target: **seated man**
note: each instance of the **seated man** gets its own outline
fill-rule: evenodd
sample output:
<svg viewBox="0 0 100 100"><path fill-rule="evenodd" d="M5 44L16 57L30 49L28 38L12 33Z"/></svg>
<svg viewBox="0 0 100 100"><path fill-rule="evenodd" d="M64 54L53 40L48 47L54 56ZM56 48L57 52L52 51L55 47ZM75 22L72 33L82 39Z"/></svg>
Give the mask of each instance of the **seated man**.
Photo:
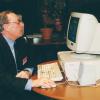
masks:
<svg viewBox="0 0 100 100"><path fill-rule="evenodd" d="M27 100L33 100L29 97L32 97L35 98L33 92L31 93L32 86L33 87L40 87L42 86L46 88L51 88L56 86L56 85L53 81L46 79L39 79L33 80L29 78L31 77L34 69L34 67L30 58L27 51L28 49L24 42L17 42L16 40L21 37L23 36L24 30L24 24L22 21L21 16L18 15L13 12L9 11L5 11L0 13L0 98L1 96L2 100L5 100L10 99L8 100L13 100L17 99L18 100L22 98L22 99ZM40 100L42 100L41 97Z"/></svg>

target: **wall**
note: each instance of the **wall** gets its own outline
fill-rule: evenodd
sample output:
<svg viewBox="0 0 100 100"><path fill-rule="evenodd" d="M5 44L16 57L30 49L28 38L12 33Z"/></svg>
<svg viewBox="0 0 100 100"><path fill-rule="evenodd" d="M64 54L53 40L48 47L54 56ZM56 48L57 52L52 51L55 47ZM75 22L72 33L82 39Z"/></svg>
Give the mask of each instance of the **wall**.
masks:
<svg viewBox="0 0 100 100"><path fill-rule="evenodd" d="M16 12L22 14L24 23L25 23L25 33L30 34L32 34L34 32L38 32L40 25L41 22L40 21L38 7L39 7L38 4L39 4L38 1L40 0L0 0L0 11L7 10L11 10Z"/></svg>
<svg viewBox="0 0 100 100"><path fill-rule="evenodd" d="M96 16L99 21L100 21L100 0L68 0L68 8L69 12L74 11L82 12L87 13L94 14Z"/></svg>
<svg viewBox="0 0 100 100"><path fill-rule="evenodd" d="M27 34L31 34L39 32L39 30L42 24L41 15L40 10L41 12L41 6L43 3L43 1L47 1L50 2L54 0L0 0L0 11L7 10L12 10L22 14L23 15L23 19L25 23L25 33ZM75 11L89 13L94 14L97 18L99 22L100 20L100 0L63 0L64 1L65 1L66 6L65 4L64 9L62 15L62 20L63 18L62 22L64 29L65 34L66 34L67 24L68 24L68 20L70 13L70 12ZM57 2L62 0L57 0L56 0ZM51 14L50 17L52 14L51 12Z"/></svg>

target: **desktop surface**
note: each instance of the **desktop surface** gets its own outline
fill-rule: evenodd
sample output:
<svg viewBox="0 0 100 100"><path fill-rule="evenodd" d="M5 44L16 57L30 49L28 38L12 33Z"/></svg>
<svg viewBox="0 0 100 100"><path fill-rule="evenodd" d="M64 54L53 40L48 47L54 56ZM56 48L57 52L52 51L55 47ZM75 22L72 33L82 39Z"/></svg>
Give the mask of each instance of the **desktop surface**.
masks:
<svg viewBox="0 0 100 100"><path fill-rule="evenodd" d="M35 92L48 97L59 100L100 100L100 86L95 87L89 86L82 86L84 87L80 86L82 87L78 86L71 86L67 84L63 83L65 82L61 83L62 82L58 83L57 87L49 89L38 88L34 88L33 86L32 90L35 91ZM37 75L35 75L31 78L33 79L37 78ZM45 63L47 64L48 63L52 63L50 61L48 62Z"/></svg>
<svg viewBox="0 0 100 100"><path fill-rule="evenodd" d="M34 88L33 87L33 91L34 91L45 96L51 97L52 98L60 100L100 100L100 87L79 87L71 86L63 84L62 84L60 85L59 85L55 88L48 89Z"/></svg>

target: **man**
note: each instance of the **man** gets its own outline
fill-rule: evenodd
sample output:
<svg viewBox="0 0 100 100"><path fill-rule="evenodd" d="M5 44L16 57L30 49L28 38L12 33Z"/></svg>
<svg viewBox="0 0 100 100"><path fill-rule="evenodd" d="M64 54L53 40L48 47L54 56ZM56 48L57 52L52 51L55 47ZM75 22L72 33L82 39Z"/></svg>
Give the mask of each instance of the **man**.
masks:
<svg viewBox="0 0 100 100"><path fill-rule="evenodd" d="M50 80L44 79L39 79L33 80L29 78L31 77L34 69L30 58L28 54L26 45L23 43L21 43L17 44L16 40L21 37L23 36L24 30L24 23L22 21L21 16L18 15L13 12L9 11L5 11L0 13L0 48L0 97L4 98L2 100L9 98L7 99L11 100L15 100L17 98L25 96L24 100L26 99L28 94L30 93L32 87L39 87L44 86L42 87L49 88L54 87L56 86L54 82ZM14 49L14 46L16 46L16 49ZM31 97L33 95L32 93ZM29 97L30 97L30 95L28 96ZM29 100L31 99L27 99ZM21 47L18 47L19 46ZM27 91L29 92L26 92ZM24 94L25 93L27 94Z"/></svg>

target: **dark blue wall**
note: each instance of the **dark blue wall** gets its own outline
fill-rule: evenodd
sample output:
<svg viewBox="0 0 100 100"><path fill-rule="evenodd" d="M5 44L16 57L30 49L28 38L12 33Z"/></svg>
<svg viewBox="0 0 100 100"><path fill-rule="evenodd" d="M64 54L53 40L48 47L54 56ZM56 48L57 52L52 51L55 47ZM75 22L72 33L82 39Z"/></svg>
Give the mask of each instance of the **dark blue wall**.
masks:
<svg viewBox="0 0 100 100"><path fill-rule="evenodd" d="M0 0L0 11L7 10L11 10L16 12L22 14L24 23L25 23L25 33L28 34L32 34L34 31L34 33L39 31L40 25L41 21L40 23L39 8L38 10L39 6L39 5L38 1L40 0L1 0L3 1Z"/></svg>
<svg viewBox="0 0 100 100"><path fill-rule="evenodd" d="M41 7L40 9L40 5L42 2L42 0L0 0L0 11L7 10L12 10L21 14L22 14L25 25L25 33L28 34L32 34L38 32L39 32L39 30L42 24L41 21L40 11ZM66 4L65 9L64 9L62 17L65 30L66 30L68 20L70 13L70 12L75 11L89 13L94 14L97 18L100 23L100 0L65 0Z"/></svg>

